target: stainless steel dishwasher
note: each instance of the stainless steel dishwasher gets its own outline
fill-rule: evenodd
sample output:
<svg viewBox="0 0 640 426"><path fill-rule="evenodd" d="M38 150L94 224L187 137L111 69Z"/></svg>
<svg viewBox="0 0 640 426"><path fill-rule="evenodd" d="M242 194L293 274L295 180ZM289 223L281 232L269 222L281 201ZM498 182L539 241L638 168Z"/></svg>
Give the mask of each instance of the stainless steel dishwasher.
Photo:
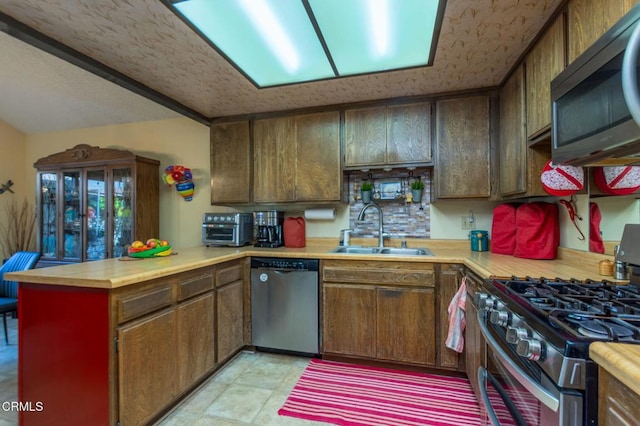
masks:
<svg viewBox="0 0 640 426"><path fill-rule="evenodd" d="M320 262L316 259L251 258L251 300L252 322L252 344L258 348L272 349L317 355L319 351L318 272Z"/></svg>

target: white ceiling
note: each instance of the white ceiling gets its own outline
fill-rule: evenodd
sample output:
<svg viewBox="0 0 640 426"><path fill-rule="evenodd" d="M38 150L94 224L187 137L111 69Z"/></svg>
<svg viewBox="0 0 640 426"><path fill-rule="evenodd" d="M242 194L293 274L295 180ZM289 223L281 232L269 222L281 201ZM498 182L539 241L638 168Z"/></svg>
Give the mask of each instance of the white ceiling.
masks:
<svg viewBox="0 0 640 426"><path fill-rule="evenodd" d="M208 118L400 97L440 93L497 86L502 80L563 0L448 0L434 64L430 67L258 90L158 0L0 0L0 11L22 23L144 85L192 111L194 115ZM36 133L176 117L180 114L32 46L0 31L0 119L26 133Z"/></svg>

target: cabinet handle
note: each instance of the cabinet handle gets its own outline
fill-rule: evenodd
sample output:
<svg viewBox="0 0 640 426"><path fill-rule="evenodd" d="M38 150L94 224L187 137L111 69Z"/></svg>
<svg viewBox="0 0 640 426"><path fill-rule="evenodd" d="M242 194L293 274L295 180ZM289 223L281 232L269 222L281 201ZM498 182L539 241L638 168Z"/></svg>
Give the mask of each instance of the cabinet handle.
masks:
<svg viewBox="0 0 640 426"><path fill-rule="evenodd" d="M402 291L390 290L379 290L381 295L384 297L394 298L397 297L401 297L403 293Z"/></svg>

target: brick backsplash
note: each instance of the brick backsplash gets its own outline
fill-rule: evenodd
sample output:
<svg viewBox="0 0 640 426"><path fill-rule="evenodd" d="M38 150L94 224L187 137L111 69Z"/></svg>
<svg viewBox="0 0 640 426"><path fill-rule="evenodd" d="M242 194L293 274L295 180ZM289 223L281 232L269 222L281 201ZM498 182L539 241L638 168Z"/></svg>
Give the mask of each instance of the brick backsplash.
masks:
<svg viewBox="0 0 640 426"><path fill-rule="evenodd" d="M365 237L378 238L378 212L374 209L368 209L363 222L357 222L357 217L364 205L362 201L359 188L366 179L374 182L374 191L381 191L381 184L396 181L400 181L404 194L411 193L410 183L418 176L425 184L421 203L407 202L405 198L389 200L373 200L383 211L384 232L392 238L430 238L430 209L431 177L430 168L417 168L411 172L405 169L394 169L390 171L377 170L368 172L356 171L350 172L347 177L349 182L350 228L354 230L353 236L361 238Z"/></svg>

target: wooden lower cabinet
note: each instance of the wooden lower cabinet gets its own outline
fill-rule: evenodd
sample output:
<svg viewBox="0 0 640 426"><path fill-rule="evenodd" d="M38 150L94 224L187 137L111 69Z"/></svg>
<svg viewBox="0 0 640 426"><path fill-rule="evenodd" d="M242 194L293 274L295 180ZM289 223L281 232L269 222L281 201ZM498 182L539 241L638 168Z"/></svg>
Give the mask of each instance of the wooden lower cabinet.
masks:
<svg viewBox="0 0 640 426"><path fill-rule="evenodd" d="M456 294L460 286L459 273L463 266L456 264L442 264L437 266L437 316L436 323L438 324L436 337L437 339L437 366L441 368L455 370L464 371L464 358L461 354L446 346L446 340L448 335L449 325L449 317L448 308L451 301Z"/></svg>
<svg viewBox="0 0 640 426"><path fill-rule="evenodd" d="M216 291L217 295L216 306L217 327L216 337L218 342L216 360L220 363L228 359L241 349L245 343L244 335L245 325L244 317L245 289L245 276L248 276L246 260L219 268L216 272Z"/></svg>
<svg viewBox="0 0 640 426"><path fill-rule="evenodd" d="M175 326L176 320L176 313L172 308L147 317L140 321L121 327L118 331L118 382L119 404L119 420L121 425L135 425L146 424L152 419L175 398L177 391L178 378L177 335Z"/></svg>
<svg viewBox="0 0 640 426"><path fill-rule="evenodd" d="M376 294L375 287L339 284L325 283L323 287L323 353L330 353L371 358L376 358L375 332L375 325L376 317L375 304Z"/></svg>
<svg viewBox="0 0 640 426"><path fill-rule="evenodd" d="M637 425L640 418L640 396L626 385L616 378L600 366L598 370L599 394L598 424L601 426L616 425Z"/></svg>
<svg viewBox="0 0 640 426"><path fill-rule="evenodd" d="M324 354L342 355L432 367L436 363L434 270L432 265L402 262L338 261L323 261L322 274L322 295L323 341L322 350Z"/></svg>
<svg viewBox="0 0 640 426"><path fill-rule="evenodd" d="M430 343L434 341L434 331L431 321L424 323L434 317L434 304L435 300L433 288L408 289L400 288L377 288L376 293L376 304L377 314L376 329L377 358L422 365L434 365L436 360L436 346Z"/></svg>
<svg viewBox="0 0 640 426"><path fill-rule="evenodd" d="M183 392L203 377L215 367L214 314L214 295L212 291L204 295L181 304L176 308L178 365L179 373L179 392Z"/></svg>
<svg viewBox="0 0 640 426"><path fill-rule="evenodd" d="M480 399L480 390L477 373L479 366L486 366L485 357L486 352L484 339L481 333L477 315L477 310L472 300L479 285L479 278L466 271L466 277L467 299L465 316L466 320L465 337L465 362L466 372L476 396Z"/></svg>

